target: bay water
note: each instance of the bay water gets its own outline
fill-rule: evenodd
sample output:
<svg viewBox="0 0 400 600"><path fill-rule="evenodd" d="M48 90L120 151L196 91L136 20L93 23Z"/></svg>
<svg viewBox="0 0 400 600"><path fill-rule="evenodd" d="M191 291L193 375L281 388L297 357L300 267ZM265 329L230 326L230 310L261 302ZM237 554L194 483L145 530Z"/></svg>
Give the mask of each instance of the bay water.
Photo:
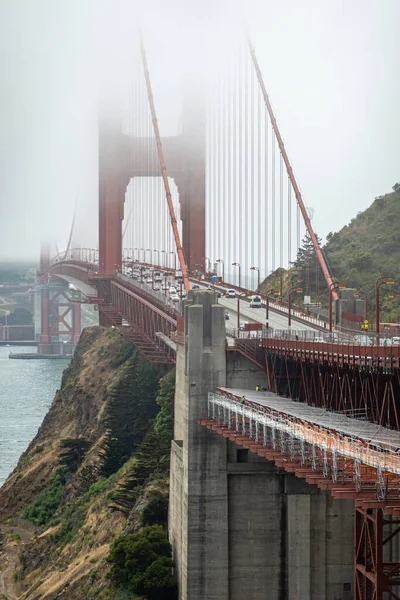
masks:
<svg viewBox="0 0 400 600"><path fill-rule="evenodd" d="M9 359L9 352L35 352L37 348L29 347L10 347L0 346L0 487L15 467L21 454L27 447L36 434L54 397L56 390L60 388L62 373L69 363L67 359L53 360L37 360Z"/></svg>

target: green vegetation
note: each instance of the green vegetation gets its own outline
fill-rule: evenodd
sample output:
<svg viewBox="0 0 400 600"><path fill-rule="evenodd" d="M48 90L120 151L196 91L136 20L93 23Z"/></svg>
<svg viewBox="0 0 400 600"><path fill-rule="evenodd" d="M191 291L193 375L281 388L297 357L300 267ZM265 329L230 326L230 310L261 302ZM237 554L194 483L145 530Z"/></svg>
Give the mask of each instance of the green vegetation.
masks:
<svg viewBox="0 0 400 600"><path fill-rule="evenodd" d="M396 185L392 193L377 198L366 211L361 212L337 233L329 233L326 238L326 243L322 250L333 278L347 287L363 291L368 297L369 318L373 320L375 307L375 280L382 275L399 279L400 249L400 186ZM317 282L319 278L320 302L327 304L327 290L325 281L316 259L312 243L307 233L303 240L295 261L289 271L279 268L275 274L269 276L261 286L262 290L274 288L279 290L281 274L283 286L283 297L287 299L287 291L290 286L301 287L303 291L300 295L292 294L293 301L297 303L308 290L312 302L316 301ZM389 292L400 293L400 287L397 283L389 289L381 288L381 321L395 320L400 313L399 297L389 298Z"/></svg>
<svg viewBox="0 0 400 600"><path fill-rule="evenodd" d="M361 212L338 232L328 234L324 251L331 271L340 283L344 283L347 287L359 289L368 294L369 306L371 312L375 307L375 281L379 276L399 277L400 252L400 189L397 191L377 198L367 210ZM382 302L381 306L382 320L387 321L391 315L392 320L400 313L399 298L388 299L388 291L383 287L381 291ZM399 292L400 288L396 285L390 287L389 292Z"/></svg>
<svg viewBox="0 0 400 600"><path fill-rule="evenodd" d="M157 400L160 409L154 422L154 426L150 429L135 455L135 459L123 482L117 489L112 498L115 508L128 514L134 506L142 488L148 481L163 477L168 477L170 456L170 446L173 433L173 402L175 387L175 372L173 371L160 380L160 390ZM143 517L145 522L158 522L162 524L164 520L154 521L147 521L148 517Z"/></svg>
<svg viewBox="0 0 400 600"><path fill-rule="evenodd" d="M72 563L90 563L89 571L82 577L73 578L68 585L67 596L72 600L95 597L101 600L159 600L176 598L173 563L166 533L168 510L168 487L170 448L173 430L173 407L175 372L164 373L166 368L146 362L137 351L124 341L117 331L94 328L83 335L75 357L63 377L62 388L58 394L43 426L28 453L32 461L37 461L37 476L30 479L34 492L25 496L24 518L43 528L41 535L24 544L19 553L18 580L24 589L36 590L56 571L63 572ZM13 484L30 481L24 463ZM43 451L50 458L51 466L47 466L42 458ZM118 535L107 562L108 547ZM48 425L56 422L57 437Z"/></svg>
<svg viewBox="0 0 400 600"><path fill-rule="evenodd" d="M137 534L118 537L113 544L108 559L111 564L109 576L116 586L146 597L149 600L174 600L177 596L176 582L173 576L173 562L171 554L171 549L166 532L162 527L158 525L144 528Z"/></svg>
<svg viewBox="0 0 400 600"><path fill-rule="evenodd" d="M111 391L110 398L107 408L107 414L105 422L107 431L102 447L102 458L101 473L106 476L116 472L131 456L144 437L149 425L149 420L155 417L158 409L156 401L160 368L143 359L136 350L125 364L120 378Z"/></svg>
<svg viewBox="0 0 400 600"><path fill-rule="evenodd" d="M49 480L49 485L38 495L34 499L30 505L25 508L24 513L24 518L29 521L39 526L47 524L51 521L60 505L61 499L63 494L64 486L67 480L68 474L68 470L64 467L59 467L52 475Z"/></svg>
<svg viewBox="0 0 400 600"><path fill-rule="evenodd" d="M69 472L73 473L77 471L91 445L89 441L82 439L74 439L68 438L61 441L61 445L62 451L60 455L60 464L68 469Z"/></svg>

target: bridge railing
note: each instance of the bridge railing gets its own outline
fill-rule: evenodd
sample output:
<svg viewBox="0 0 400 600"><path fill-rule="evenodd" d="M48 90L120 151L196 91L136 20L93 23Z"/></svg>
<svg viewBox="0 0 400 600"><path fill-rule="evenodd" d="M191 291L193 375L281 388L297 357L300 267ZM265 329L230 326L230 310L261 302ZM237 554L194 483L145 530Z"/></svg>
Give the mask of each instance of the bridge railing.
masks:
<svg viewBox="0 0 400 600"><path fill-rule="evenodd" d="M153 289L150 286L128 276L118 272L116 276L132 286L137 287L148 294L152 296L159 301L163 303L173 310L177 311L181 314L182 309L181 302L173 302L170 297L164 294Z"/></svg>

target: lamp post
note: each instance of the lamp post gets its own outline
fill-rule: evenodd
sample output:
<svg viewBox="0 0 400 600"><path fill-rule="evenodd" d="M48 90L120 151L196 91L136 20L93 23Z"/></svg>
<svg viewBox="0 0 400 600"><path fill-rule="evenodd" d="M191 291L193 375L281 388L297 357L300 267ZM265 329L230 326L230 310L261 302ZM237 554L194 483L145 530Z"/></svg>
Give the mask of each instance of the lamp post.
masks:
<svg viewBox="0 0 400 600"><path fill-rule="evenodd" d="M274 289L268 289L266 293L266 317L267 327L268 329L269 313L269 297L272 295L278 296L279 295L279 291Z"/></svg>
<svg viewBox="0 0 400 600"><path fill-rule="evenodd" d="M160 251L164 256L163 255L162 265L159 265L164 268L166 261L166 257L165 259L166 254L166 250L162 250Z"/></svg>
<svg viewBox="0 0 400 600"><path fill-rule="evenodd" d="M288 326L290 329L291 325L291 296L293 291L297 292L295 293L300 293L304 290L302 288L294 287L290 287L288 291Z"/></svg>
<svg viewBox="0 0 400 600"><path fill-rule="evenodd" d="M222 283L224 283L224 260L220 258L215 260L217 263L221 263L222 267Z"/></svg>
<svg viewBox="0 0 400 600"><path fill-rule="evenodd" d="M173 251L169 251L171 252L169 253L174 255L174 270L176 274L176 253Z"/></svg>
<svg viewBox="0 0 400 600"><path fill-rule="evenodd" d="M367 320L368 316L367 318L368 303L367 294L361 290L357 290L354 294L355 297L360 297L361 295L361 293L364 297L364 320Z"/></svg>
<svg viewBox="0 0 400 600"><path fill-rule="evenodd" d="M166 272L168 271L164 272L164 293L166 297L167 295L167 284L168 272Z"/></svg>
<svg viewBox="0 0 400 600"><path fill-rule="evenodd" d="M233 265L231 266L237 266L238 268L238 282L239 292L241 289L241 267L240 263L236 262L235 262L231 264Z"/></svg>
<svg viewBox="0 0 400 600"><path fill-rule="evenodd" d="M382 277L377 278L375 283L376 299L376 331L377 345L379 346L380 342L379 338L380 330L380 317L379 296L379 289L382 284L394 285L394 279L389 277Z"/></svg>
<svg viewBox="0 0 400 600"><path fill-rule="evenodd" d="M329 331L332 332L333 326L332 311L333 313L333 299L332 295L334 290L337 291L345 288L345 285L336 282L332 282L330 285L329 290Z"/></svg>
<svg viewBox="0 0 400 600"><path fill-rule="evenodd" d="M161 266L159 265L160 261L160 251L158 249L154 249L153 252L157 252L158 253L157 256L158 265Z"/></svg>
<svg viewBox="0 0 400 600"><path fill-rule="evenodd" d="M152 255L152 250L148 248L149 249L145 249L147 250L145 251L150 253L150 262L151 266L153 264Z"/></svg>
<svg viewBox="0 0 400 600"><path fill-rule="evenodd" d="M145 263L145 254L146 250L144 248L140 248L139 250L140 251L138 252L143 251L143 263ZM140 253L139 255L139 263L140 261Z"/></svg>
<svg viewBox="0 0 400 600"><path fill-rule="evenodd" d="M258 283L257 287L257 291L259 291L260 287L260 269L258 267L254 266L250 267L251 268L249 269L257 272L257 279Z"/></svg>

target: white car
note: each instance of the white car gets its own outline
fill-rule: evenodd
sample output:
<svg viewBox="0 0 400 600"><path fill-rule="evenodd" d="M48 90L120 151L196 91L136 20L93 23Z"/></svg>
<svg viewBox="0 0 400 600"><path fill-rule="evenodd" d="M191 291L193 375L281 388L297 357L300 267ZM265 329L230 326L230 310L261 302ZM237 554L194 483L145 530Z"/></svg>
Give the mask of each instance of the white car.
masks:
<svg viewBox="0 0 400 600"><path fill-rule="evenodd" d="M148 284L152 284L153 282L152 278L150 277L149 276L146 280L147 285Z"/></svg>
<svg viewBox="0 0 400 600"><path fill-rule="evenodd" d="M226 297L232 298L236 298L236 290L232 289L228 289L226 292Z"/></svg>
<svg viewBox="0 0 400 600"><path fill-rule="evenodd" d="M354 343L357 344L370 346L372 343L371 339L366 335L358 335L354 336Z"/></svg>
<svg viewBox="0 0 400 600"><path fill-rule="evenodd" d="M250 302L250 308L261 308L262 306L261 301L261 297L258 295L253 295Z"/></svg>
<svg viewBox="0 0 400 600"><path fill-rule="evenodd" d="M240 321L239 328L242 332L243 331L245 330L245 326L249 323L246 321Z"/></svg>
<svg viewBox="0 0 400 600"><path fill-rule="evenodd" d="M180 300L179 296L176 294L172 294L170 297L171 300L175 303L175 302L179 302Z"/></svg>
<svg viewBox="0 0 400 600"><path fill-rule="evenodd" d="M176 287L172 286L169 289L169 293L171 296L177 294L177 290Z"/></svg>

